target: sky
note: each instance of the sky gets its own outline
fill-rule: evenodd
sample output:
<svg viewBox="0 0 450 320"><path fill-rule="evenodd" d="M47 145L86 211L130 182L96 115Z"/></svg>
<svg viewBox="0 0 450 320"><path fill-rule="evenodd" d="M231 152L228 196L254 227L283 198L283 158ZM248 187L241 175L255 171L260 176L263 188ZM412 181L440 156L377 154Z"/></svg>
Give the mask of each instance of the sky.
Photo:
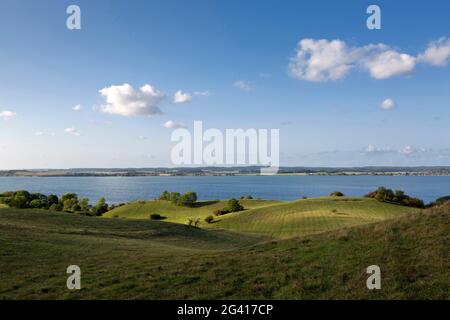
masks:
<svg viewBox="0 0 450 320"><path fill-rule="evenodd" d="M288 1L226 0L76 1L46 0L40 1L0 0L0 169L124 167L171 167L172 131L182 127L192 131L194 120L202 121L204 128L280 129L280 163L284 166L388 166L450 165L450 25L448 1ZM368 30L366 9L373 3L381 8L381 30ZM68 30L66 8L75 4L81 9L81 30Z"/></svg>

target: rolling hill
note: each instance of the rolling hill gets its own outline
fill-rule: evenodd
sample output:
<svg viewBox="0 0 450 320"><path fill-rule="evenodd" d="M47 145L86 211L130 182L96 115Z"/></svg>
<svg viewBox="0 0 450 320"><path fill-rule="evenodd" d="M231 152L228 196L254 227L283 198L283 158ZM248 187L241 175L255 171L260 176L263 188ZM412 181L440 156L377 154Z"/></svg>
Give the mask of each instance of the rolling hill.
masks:
<svg viewBox="0 0 450 320"><path fill-rule="evenodd" d="M368 198L327 197L323 198L307 199L290 202L282 202L258 200L240 200L246 210L239 212L227 214L216 218L213 224L202 223L201 228L217 228L278 238L300 236L362 224L366 224L400 216L417 210L402 206L384 203ZM202 220L216 210L226 206L226 201L220 201L200 202L198 206L194 208L183 207L177 206L167 201L143 201L129 204L110 211L104 216L109 217L117 217L129 219L148 219L151 213L158 213L165 217L165 221L181 223L185 224L189 217L197 217Z"/></svg>
<svg viewBox="0 0 450 320"><path fill-rule="evenodd" d="M94 218L40 210L0 208L0 268L1 272L0 299L179 299L305 299L382 299L386 298L403 299L449 299L450 276L448 266L449 261L450 207L407 214L400 212L389 215L387 206L385 216L395 219L380 221L380 211L370 222L378 222L282 240L270 240L264 237L224 230L219 228L199 229L162 221ZM78 264L82 270L82 290L69 292L66 287L66 267L72 264ZM378 264L382 271L382 290L367 290L365 282L367 265ZM245 222L242 214L263 215L254 209L225 218L231 223ZM313 199L310 205L316 208ZM338 208L338 212L347 208ZM359 214L356 208L353 214Z"/></svg>

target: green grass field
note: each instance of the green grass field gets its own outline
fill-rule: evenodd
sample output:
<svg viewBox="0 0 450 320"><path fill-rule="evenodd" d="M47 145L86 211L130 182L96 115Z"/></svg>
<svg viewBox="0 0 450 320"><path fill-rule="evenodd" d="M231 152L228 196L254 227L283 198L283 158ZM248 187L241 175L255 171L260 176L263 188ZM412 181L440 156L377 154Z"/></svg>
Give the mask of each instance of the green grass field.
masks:
<svg viewBox="0 0 450 320"><path fill-rule="evenodd" d="M450 207L435 211L413 210L368 199L348 199L323 198L284 203L252 202L253 209L228 215L216 223L195 228L182 224L191 211L181 212L165 210L157 213L168 216L164 221L150 221L148 208L162 208L164 204L152 202L131 205L136 211L128 211L122 207L111 213L130 218L96 218L41 210L0 208L0 299L259 299L427 299L431 298L448 299L450 285L449 262ZM66 267L73 264L79 265L82 271L82 290L69 291L66 287ZM370 291L366 287L366 267L373 264L380 265L382 272L382 289ZM210 203L193 209L198 215L209 213L212 208L223 204Z"/></svg>
<svg viewBox="0 0 450 320"><path fill-rule="evenodd" d="M227 206L227 201L199 201L195 207L193 208L178 206L168 201L156 200L152 201L136 201L115 209L106 213L103 217L111 217L133 219L149 219L150 214L159 214L165 218L163 221L180 223L185 224L188 218L192 217L196 218L197 217L203 220L207 215L212 215L215 210L222 209ZM243 204L246 209L251 209L258 208L280 203L279 201L261 200L240 200L240 203Z"/></svg>
<svg viewBox="0 0 450 320"><path fill-rule="evenodd" d="M278 238L300 236L374 222L396 217L416 211L407 207L384 203L368 198L353 198L325 197L327 198L308 199L291 202L282 202L258 200L245 200L241 202L246 210L217 217L215 223L209 224L203 221L205 217L212 214L214 210L220 209L226 206L226 201L201 202L197 208L180 207L166 201L157 201L137 202L120 207L107 213L105 217L119 217L129 219L149 219L150 214L157 213L165 217L167 222L185 223L189 217L198 217L202 220L202 228L217 228Z"/></svg>

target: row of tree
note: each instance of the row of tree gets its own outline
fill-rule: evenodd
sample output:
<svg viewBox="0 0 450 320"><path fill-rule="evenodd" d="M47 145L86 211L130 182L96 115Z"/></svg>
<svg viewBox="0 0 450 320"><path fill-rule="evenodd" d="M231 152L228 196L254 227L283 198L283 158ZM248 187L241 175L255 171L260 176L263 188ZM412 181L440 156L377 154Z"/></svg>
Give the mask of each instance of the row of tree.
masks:
<svg viewBox="0 0 450 320"><path fill-rule="evenodd" d="M46 209L56 211L74 212L86 215L101 216L110 209L104 198L100 198L95 205L89 205L89 198L81 198L80 200L76 193L67 193L59 197L53 194L47 195L39 193L31 193L25 190L15 191L5 192L0 194L0 203L16 208L35 208Z"/></svg>
<svg viewBox="0 0 450 320"><path fill-rule="evenodd" d="M182 206L192 207L196 204L197 200L197 196L196 192L187 192L183 194L178 193L180 192L174 192L164 191L159 195L159 200L162 200L169 201L175 204L175 205Z"/></svg>

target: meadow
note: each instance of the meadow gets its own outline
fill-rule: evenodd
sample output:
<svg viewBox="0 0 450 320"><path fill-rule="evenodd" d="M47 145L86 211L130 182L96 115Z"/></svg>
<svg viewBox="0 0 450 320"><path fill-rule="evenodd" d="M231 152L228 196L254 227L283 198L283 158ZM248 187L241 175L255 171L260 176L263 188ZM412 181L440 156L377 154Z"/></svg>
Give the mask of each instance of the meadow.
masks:
<svg viewBox="0 0 450 320"><path fill-rule="evenodd" d="M386 299L449 299L449 205L436 209L415 209L364 198L346 198L328 197L287 202L256 200L243 200L246 210L217 217L217 221L210 224L203 222L196 228L185 225L185 219L191 216L203 218L217 208L224 207L224 201L202 202L193 208L179 207L163 201L134 202L110 211L103 217L90 217L38 209L0 208L0 299ZM373 264L380 265L382 272L382 290L368 290L366 286L366 267ZM82 271L82 289L70 291L66 287L66 267L73 264L79 265ZM149 219L149 215L155 212L165 216L164 220L156 221Z"/></svg>

